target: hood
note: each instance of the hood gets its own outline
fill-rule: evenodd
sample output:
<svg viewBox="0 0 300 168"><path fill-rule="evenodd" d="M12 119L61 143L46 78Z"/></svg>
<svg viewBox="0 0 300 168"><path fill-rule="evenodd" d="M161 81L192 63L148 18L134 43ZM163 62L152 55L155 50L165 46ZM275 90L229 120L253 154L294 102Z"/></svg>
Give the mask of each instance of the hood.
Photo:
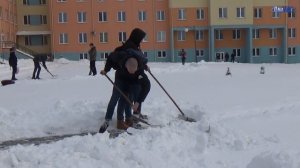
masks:
<svg viewBox="0 0 300 168"><path fill-rule="evenodd" d="M128 40L128 41L132 41L135 45L140 46L140 44L143 39L146 35L146 33L142 30L138 28L134 28L136 29L133 29Z"/></svg>

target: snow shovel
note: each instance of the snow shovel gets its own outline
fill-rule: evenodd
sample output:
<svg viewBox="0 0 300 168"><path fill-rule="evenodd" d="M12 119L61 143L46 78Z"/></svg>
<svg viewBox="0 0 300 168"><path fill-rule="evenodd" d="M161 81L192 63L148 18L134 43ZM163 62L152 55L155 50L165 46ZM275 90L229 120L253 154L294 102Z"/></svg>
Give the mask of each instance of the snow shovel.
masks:
<svg viewBox="0 0 300 168"><path fill-rule="evenodd" d="M158 84L167 95L171 100L177 108L181 114L180 116L179 114L179 118L189 122L196 122L196 120L192 118L185 116L185 115L182 110L181 110L177 104L174 100L166 90L157 79L152 73L149 69L148 71L149 73Z"/></svg>
<svg viewBox="0 0 300 168"><path fill-rule="evenodd" d="M46 68L42 65L42 63L39 64L54 78L56 77Z"/></svg>
<svg viewBox="0 0 300 168"><path fill-rule="evenodd" d="M106 73L105 76L110 82L118 91L130 105L132 107L133 105L131 101L128 97L128 96L124 94L124 93L120 88L115 85L115 84ZM147 121L137 117L133 115L132 114L133 119L141 122L149 126L154 127L158 127L156 126L161 127L158 125L153 125L147 122Z"/></svg>

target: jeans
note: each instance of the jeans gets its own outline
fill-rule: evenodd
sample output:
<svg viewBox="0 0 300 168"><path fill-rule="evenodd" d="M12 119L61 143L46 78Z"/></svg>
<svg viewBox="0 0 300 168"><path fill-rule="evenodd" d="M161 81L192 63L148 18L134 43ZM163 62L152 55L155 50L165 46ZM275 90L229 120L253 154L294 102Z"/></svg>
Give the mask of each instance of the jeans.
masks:
<svg viewBox="0 0 300 168"><path fill-rule="evenodd" d="M110 100L108 104L108 105L105 117L106 120L112 120L112 119L114 112L115 107L117 103L118 103L118 109L123 111L124 109L126 113L127 114L131 114L131 108L130 106L124 107L124 102L125 101L121 102L121 106L120 103L120 99L122 96L118 90L114 87L112 93ZM115 80L114 84L119 88L122 90L121 88L124 88L124 83L118 80ZM128 104L127 101L126 103ZM118 102L119 101L119 104Z"/></svg>
<svg viewBox="0 0 300 168"><path fill-rule="evenodd" d="M120 88L127 97L128 99L127 101L122 95L120 98L118 103L117 114L117 119L119 120L123 120L124 118L123 112L125 111L125 117L126 119L130 118L132 114L131 111L131 104L130 105L128 101L128 100L132 103L134 99L135 99L138 94L139 88L140 86L137 84L126 84L124 83Z"/></svg>

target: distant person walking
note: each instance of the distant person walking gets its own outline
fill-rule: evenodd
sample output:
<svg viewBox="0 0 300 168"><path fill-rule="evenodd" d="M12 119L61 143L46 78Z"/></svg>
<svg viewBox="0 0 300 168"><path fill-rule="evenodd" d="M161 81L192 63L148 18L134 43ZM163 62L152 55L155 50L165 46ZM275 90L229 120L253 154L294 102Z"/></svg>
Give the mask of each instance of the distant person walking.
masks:
<svg viewBox="0 0 300 168"><path fill-rule="evenodd" d="M15 52L15 47L14 47L10 48L9 64L11 68L12 66L12 76L11 80L17 80L15 76L16 75L18 70L17 67L17 62L18 62Z"/></svg>
<svg viewBox="0 0 300 168"><path fill-rule="evenodd" d="M89 76L90 74L91 76L92 72L94 77L97 73L96 66L95 62L96 64L96 57L97 53L96 48L93 43L90 43L89 46L90 46L90 50L88 51L89 55L90 63L90 69Z"/></svg>
<svg viewBox="0 0 300 168"><path fill-rule="evenodd" d="M235 60L235 54L236 53L232 52L231 57L231 62L233 62L234 64Z"/></svg>
<svg viewBox="0 0 300 168"><path fill-rule="evenodd" d="M228 62L229 60L229 55L227 51L225 54L225 62Z"/></svg>
<svg viewBox="0 0 300 168"><path fill-rule="evenodd" d="M184 49L183 48L180 52L181 59L182 61L182 65L186 64L185 63L186 57L186 53Z"/></svg>

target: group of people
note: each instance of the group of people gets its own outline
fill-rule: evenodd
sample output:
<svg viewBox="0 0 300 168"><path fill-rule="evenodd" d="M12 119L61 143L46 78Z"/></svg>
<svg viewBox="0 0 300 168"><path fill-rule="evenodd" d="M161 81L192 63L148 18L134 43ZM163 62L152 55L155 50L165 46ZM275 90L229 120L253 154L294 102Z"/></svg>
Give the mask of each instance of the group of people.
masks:
<svg viewBox="0 0 300 168"><path fill-rule="evenodd" d="M140 48L140 44L146 35L144 31L138 28L134 28L131 33L130 36L126 42L120 46L115 48L113 52L110 53L106 61L104 69L99 72L109 78L106 74L113 68L115 71L114 85L111 97L108 103L107 110L105 116L105 120L98 131L103 133L111 123L115 107L117 106L117 128L120 129L125 130L134 125L132 114L138 116L136 117L146 116L141 114L141 109L142 103L146 98L150 90L151 85L145 71L149 71L149 67L147 65L148 60L146 58ZM34 69L32 79L40 79L41 64L47 71L47 67L45 63L48 57L40 56L36 56L33 58L34 64ZM90 57L90 70L89 75L95 76L97 72L95 63L96 59L96 48L93 43L90 43L90 48L88 52ZM14 46L10 50L9 64L12 68L12 80L17 80L15 76L17 72L17 59Z"/></svg>
<svg viewBox="0 0 300 168"><path fill-rule="evenodd" d="M132 31L127 41L122 45L118 47L108 56L104 69L100 73L101 75L105 75L113 68L115 71L115 77L114 86L111 97L108 104L104 122L101 126L99 132L102 133L106 130L110 123L113 115L116 104L118 103L117 112L117 128L125 130L133 125L132 110L134 115L141 116L141 110L142 102L144 101L150 90L150 81L145 73L149 68L147 65L147 60L144 56L140 48L140 44L146 34L144 31L138 28L132 29Z"/></svg>
<svg viewBox="0 0 300 168"><path fill-rule="evenodd" d="M40 63L47 71L46 61L48 58L48 56L40 55L36 55L38 56L34 56L33 60L34 64L34 68L33 72L32 79L40 79L40 74L41 68ZM18 67L17 65L18 61L17 57L15 53L16 48L15 47L11 47L13 48L10 48L9 63L9 64L12 69L12 75L11 80L15 81L16 79L17 81L16 75L18 72Z"/></svg>

